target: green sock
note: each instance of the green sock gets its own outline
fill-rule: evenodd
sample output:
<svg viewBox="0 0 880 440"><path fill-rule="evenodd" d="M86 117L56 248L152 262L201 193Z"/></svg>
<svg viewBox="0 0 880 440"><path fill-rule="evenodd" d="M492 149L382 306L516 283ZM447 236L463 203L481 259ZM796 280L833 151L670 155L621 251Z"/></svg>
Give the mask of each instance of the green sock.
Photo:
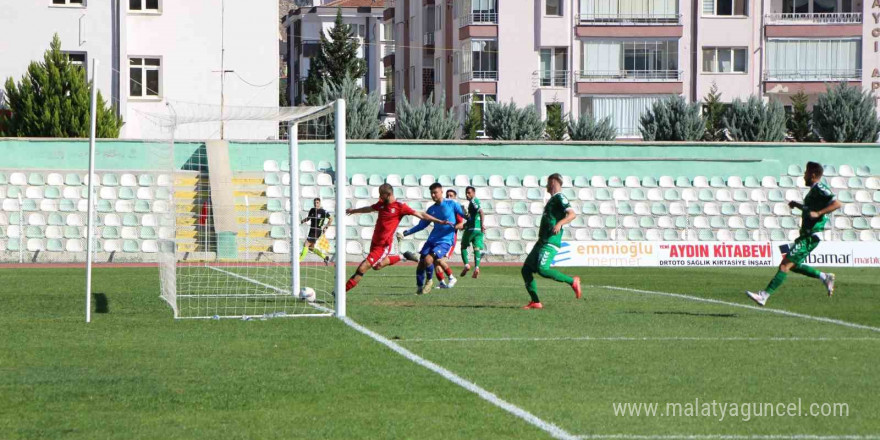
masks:
<svg viewBox="0 0 880 440"><path fill-rule="evenodd" d="M780 270L776 274L765 289L768 294L771 294L782 285L785 280L787 276L787 273Z"/></svg>
<svg viewBox="0 0 880 440"><path fill-rule="evenodd" d="M521 271L522 275L527 291L530 296L532 302L540 302L537 292L537 286L533 274L531 270L525 267L523 267Z"/></svg>
<svg viewBox="0 0 880 440"><path fill-rule="evenodd" d="M326 258L326 256L319 248L315 247L313 248L312 249L313 254L314 253L322 259L322 260Z"/></svg>
<svg viewBox="0 0 880 440"><path fill-rule="evenodd" d="M796 273L810 277L814 278L821 279L822 272L816 269L804 264L796 264L792 270Z"/></svg>
<svg viewBox="0 0 880 440"><path fill-rule="evenodd" d="M299 257L299 261L303 261L309 250L307 246L303 246L302 250Z"/></svg>
<svg viewBox="0 0 880 440"><path fill-rule="evenodd" d="M468 265L469 263L467 248L466 246L462 246L462 251L461 255L462 257L462 261L464 265ZM475 255L477 255L476 252L475 250Z"/></svg>
<svg viewBox="0 0 880 440"><path fill-rule="evenodd" d="M573 282L573 278L554 269L546 268L542 268L538 273L543 277L551 279L555 281L565 283L571 285Z"/></svg>
<svg viewBox="0 0 880 440"><path fill-rule="evenodd" d="M477 249L474 250L475 260L475 264L476 268L479 268L480 267L481 257L481 251Z"/></svg>

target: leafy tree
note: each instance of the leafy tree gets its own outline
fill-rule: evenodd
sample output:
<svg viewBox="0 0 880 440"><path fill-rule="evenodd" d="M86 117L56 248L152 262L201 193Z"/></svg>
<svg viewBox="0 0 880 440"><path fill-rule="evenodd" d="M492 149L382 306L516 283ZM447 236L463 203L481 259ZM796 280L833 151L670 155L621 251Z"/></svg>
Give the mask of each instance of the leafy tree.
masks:
<svg viewBox="0 0 880 440"><path fill-rule="evenodd" d="M395 139L422 139L449 140L455 138L459 123L452 109L445 111L441 103L445 101L445 95L441 95L439 99L435 101L431 93L424 103L414 106L410 105L405 95L399 102L397 106L397 116L394 129Z"/></svg>
<svg viewBox="0 0 880 440"><path fill-rule="evenodd" d="M463 139L474 140L478 138L478 131L484 130L484 124L482 106L475 104L477 98L477 94L473 92L471 99L471 103L467 118L464 123L462 133Z"/></svg>
<svg viewBox="0 0 880 440"><path fill-rule="evenodd" d="M570 118L568 122L568 129L571 140L588 141L611 141L616 139L616 130L611 121L611 117L607 117L601 120L597 121L593 116L583 112L578 119Z"/></svg>
<svg viewBox="0 0 880 440"><path fill-rule="evenodd" d="M794 140L798 142L808 142L816 140L813 131L812 116L807 108L808 104L808 96L802 88L796 94L791 96L792 107L792 111L787 120L787 129Z"/></svg>
<svg viewBox="0 0 880 440"><path fill-rule="evenodd" d="M726 106L721 100L721 93L718 93L718 88L714 81L709 92L704 98L703 103L703 116L705 120L706 130L704 139L708 141L720 141L725 140L723 120L726 110Z"/></svg>
<svg viewBox="0 0 880 440"><path fill-rule="evenodd" d="M845 83L841 83L833 88L829 86L826 93L819 95L817 103L813 106L812 116L814 127L817 133L827 142L857 142L870 143L875 142L880 131L880 124L878 120L873 97L870 93L864 92L858 87L851 87Z"/></svg>
<svg viewBox="0 0 880 440"><path fill-rule="evenodd" d="M513 102L506 104L500 104L494 103L488 106L486 113L486 134L490 137L497 140L540 140L545 132L545 125L533 103L519 110Z"/></svg>
<svg viewBox="0 0 880 440"><path fill-rule="evenodd" d="M738 98L734 100L724 119L724 124L734 141L753 142L779 142L785 140L785 113L781 104L777 101L772 101L765 104L760 97L752 95L744 102Z"/></svg>
<svg viewBox="0 0 880 440"><path fill-rule="evenodd" d="M12 137L88 137L90 129L90 91L91 85L81 67L71 64L67 55L62 52L60 39L56 33L51 43L50 49L46 51L42 62L31 62L26 73L17 85L12 78L8 78L5 85L5 97L10 111L0 113L0 135ZM108 105L99 91L97 97L96 136L102 138L117 138L123 122L113 107Z"/></svg>
<svg viewBox="0 0 880 440"><path fill-rule="evenodd" d="M315 105L323 105L341 99L346 100L346 135L348 139L377 139L380 134L379 114L381 104L378 92L367 93L357 85L356 80L350 77L344 77L341 82L328 81L324 82L323 87L319 93L313 96ZM334 115L327 117L328 133L335 136Z"/></svg>
<svg viewBox="0 0 880 440"><path fill-rule="evenodd" d="M688 104L681 95L675 95L653 103L651 108L640 117L640 131L644 140L649 141L696 141L701 140L706 129L705 125L701 117L700 103Z"/></svg>
<svg viewBox="0 0 880 440"><path fill-rule="evenodd" d="M547 119L545 123L546 127L545 132L548 140L559 141L564 140L568 132L568 128L562 112L562 108L561 104L552 104L547 106Z"/></svg>
<svg viewBox="0 0 880 440"><path fill-rule="evenodd" d="M311 59L309 72L304 85L307 98L319 93L322 89L323 83L329 80L338 81L342 78L349 77L358 79L364 77L367 71L366 61L358 57L357 53L360 46L358 39L354 37L351 27L343 22L341 9L337 9L337 14L335 22L329 33L329 38L324 32L320 32L320 45L317 55Z"/></svg>

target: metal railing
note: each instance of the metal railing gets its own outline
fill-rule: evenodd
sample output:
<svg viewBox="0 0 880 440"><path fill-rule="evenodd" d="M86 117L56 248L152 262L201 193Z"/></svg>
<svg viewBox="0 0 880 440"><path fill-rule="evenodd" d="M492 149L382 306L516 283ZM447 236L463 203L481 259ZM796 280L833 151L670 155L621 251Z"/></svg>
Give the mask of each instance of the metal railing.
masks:
<svg viewBox="0 0 880 440"><path fill-rule="evenodd" d="M586 71L580 71L578 77L578 81L680 81L683 71L677 70L608 70L604 71L600 70L590 70Z"/></svg>
<svg viewBox="0 0 880 440"><path fill-rule="evenodd" d="M682 14L660 14L642 13L640 14L580 14L580 25L607 25L611 26L630 25L681 25Z"/></svg>
<svg viewBox="0 0 880 440"><path fill-rule="evenodd" d="M387 41L382 43L383 57L394 54L396 50L395 42L391 41Z"/></svg>
<svg viewBox="0 0 880 440"><path fill-rule="evenodd" d="M385 0L385 4L386 8L394 8L396 5L396 0Z"/></svg>
<svg viewBox="0 0 880 440"><path fill-rule="evenodd" d="M461 26L473 25L486 24L498 24L498 14L494 12L490 13L478 12L473 13L467 14L465 18L460 25Z"/></svg>
<svg viewBox="0 0 880 440"><path fill-rule="evenodd" d="M546 70L544 71L537 71L533 72L533 77L538 77L538 85L541 87L569 87L570 70Z"/></svg>
<svg viewBox="0 0 880 440"><path fill-rule="evenodd" d="M423 45L426 46L434 46L435 44L435 33L432 29L432 31L425 32L423 35Z"/></svg>
<svg viewBox="0 0 880 440"><path fill-rule="evenodd" d="M461 74L463 82L472 81L498 81L498 71L470 71L468 72L464 72Z"/></svg>
<svg viewBox="0 0 880 440"><path fill-rule="evenodd" d="M799 70L774 70L772 69L764 71L763 76L765 81L827 81L839 80L860 79L862 75L862 70L855 68L850 69L846 68L842 69Z"/></svg>
<svg viewBox="0 0 880 440"><path fill-rule="evenodd" d="M767 24L789 24L793 25L812 24L862 24L862 13L851 12L853 13L773 13L765 15L765 20Z"/></svg>

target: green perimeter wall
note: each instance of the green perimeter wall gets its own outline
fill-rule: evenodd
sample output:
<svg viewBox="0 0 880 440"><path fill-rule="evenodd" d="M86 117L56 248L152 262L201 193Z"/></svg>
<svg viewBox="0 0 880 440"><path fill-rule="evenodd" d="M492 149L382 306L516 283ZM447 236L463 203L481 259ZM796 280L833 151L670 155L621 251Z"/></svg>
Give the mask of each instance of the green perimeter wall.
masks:
<svg viewBox="0 0 880 440"><path fill-rule="evenodd" d="M784 143L776 144L722 143L567 143L513 142L348 141L348 174L453 175L545 175L556 172L568 175L637 176L747 176L784 175L792 164L802 165L809 160L834 165L870 166L874 175L880 170L880 144L808 144ZM204 144L200 142L175 142L128 140L99 140L96 146L96 171L169 171L172 165L170 161L172 149L174 169L191 168L193 157L203 153ZM81 139L6 139L0 139L0 168L8 170L86 170L88 163L88 141ZM287 160L287 144L282 142L242 142L230 141L230 158L235 172L262 172L264 161L271 159L280 162ZM300 144L300 160L334 162L334 145L330 142L307 141Z"/></svg>

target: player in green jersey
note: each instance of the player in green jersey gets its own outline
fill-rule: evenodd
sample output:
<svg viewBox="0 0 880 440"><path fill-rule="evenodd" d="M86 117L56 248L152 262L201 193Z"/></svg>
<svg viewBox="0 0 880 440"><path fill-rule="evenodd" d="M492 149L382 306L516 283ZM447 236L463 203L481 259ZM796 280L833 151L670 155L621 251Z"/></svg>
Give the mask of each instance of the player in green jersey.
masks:
<svg viewBox="0 0 880 440"><path fill-rule="evenodd" d="M811 252L820 244L820 236L828 220L828 215L843 205L836 199L828 186L820 182L824 171L820 164L808 161L804 175L804 183L810 188L802 204L794 201L789 202L790 207L800 209L802 220L799 236L790 247L789 251L784 257L775 276L764 290L757 292L746 291L747 296L763 307L768 298L782 285L790 271L821 280L825 286L829 296L833 295L835 278L834 273L824 273L803 263Z"/></svg>
<svg viewBox="0 0 880 440"><path fill-rule="evenodd" d="M533 276L536 272L543 277L568 284L574 289L576 300L582 297L579 277L571 277L551 268L552 261L561 246L563 226L573 221L576 215L565 196L561 193L562 183L561 174L555 173L549 176L546 189L551 196L544 209L539 228L539 238L526 260L521 271L527 290L531 298L530 303L522 308L527 309L539 309L543 308L537 293L537 287Z"/></svg>
<svg viewBox="0 0 880 440"><path fill-rule="evenodd" d="M475 188L472 186L467 186L465 194L469 203L467 209L467 217L465 227L465 231L462 237L461 246L461 250L462 260L465 265L460 275L463 278L471 268L469 262L467 249L470 245L474 250L475 269L472 278L478 278L480 273L480 268L481 254L484 247L483 238L485 231L485 227L483 224L483 213L480 200L475 197Z"/></svg>

